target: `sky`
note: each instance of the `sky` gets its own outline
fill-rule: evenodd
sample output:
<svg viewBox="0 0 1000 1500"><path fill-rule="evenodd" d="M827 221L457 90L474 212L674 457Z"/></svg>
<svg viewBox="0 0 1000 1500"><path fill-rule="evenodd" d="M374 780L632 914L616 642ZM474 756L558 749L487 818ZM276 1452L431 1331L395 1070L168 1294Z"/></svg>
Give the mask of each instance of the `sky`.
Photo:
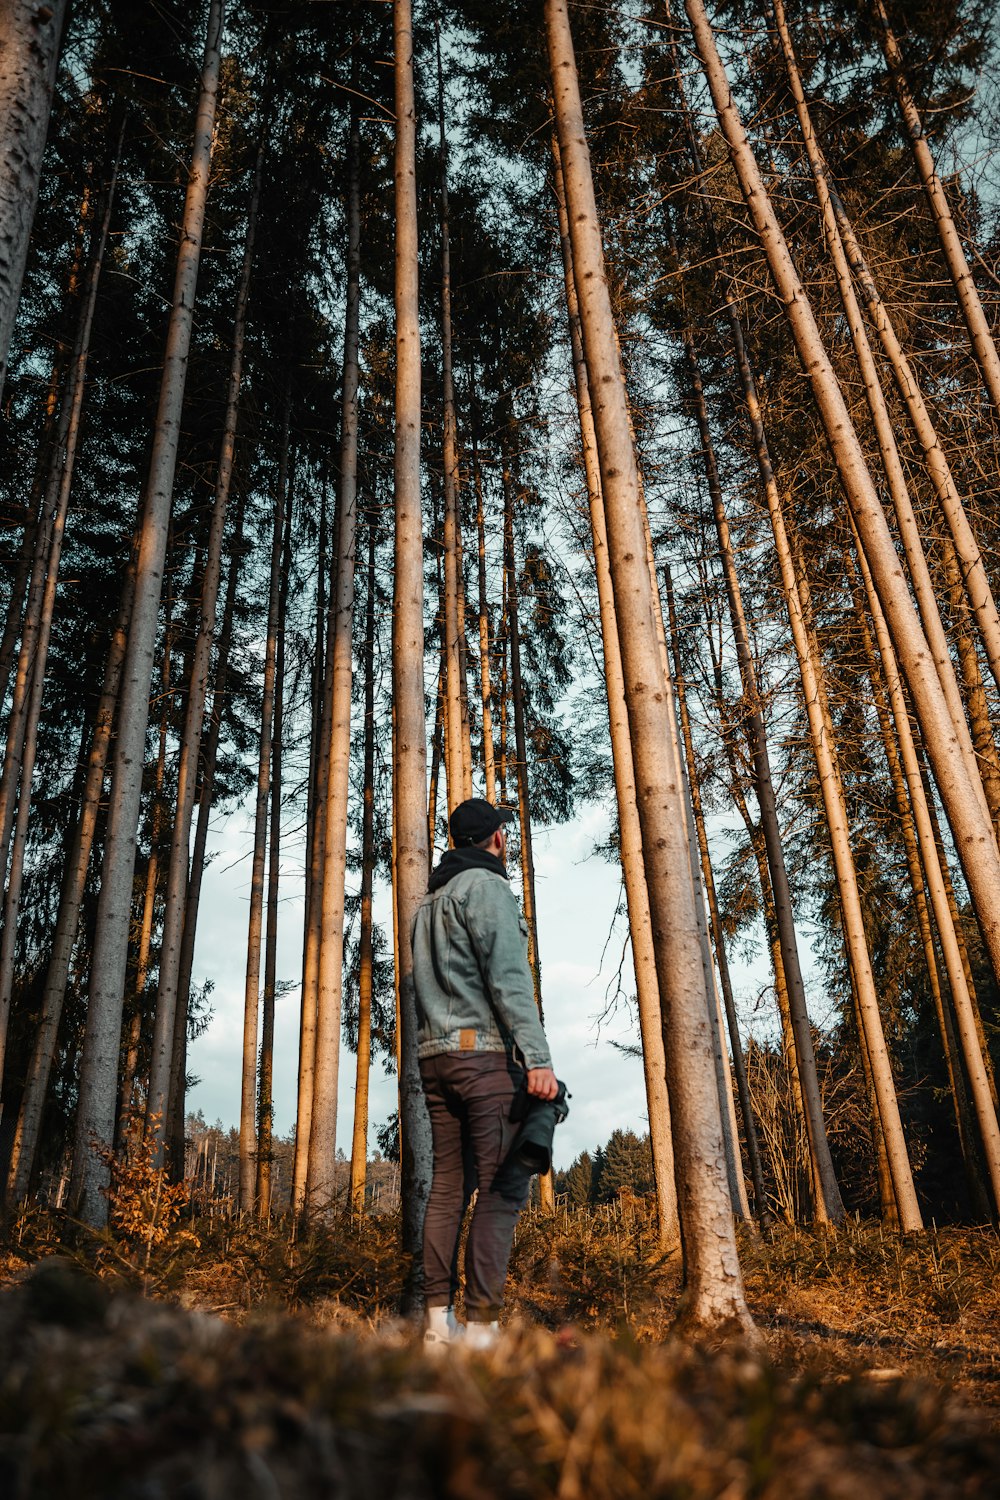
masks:
<svg viewBox="0 0 1000 1500"><path fill-rule="evenodd" d="M621 892L620 869L593 853L595 843L605 838L610 825L609 809L591 804L566 824L535 832L536 883L545 1024L557 1072L572 1094L569 1118L558 1128L554 1151L555 1167L567 1167L581 1151L603 1145L615 1128L630 1128L641 1134L648 1128L641 1060L619 1050L638 1041L632 970L624 918L615 919ZM213 832L194 967L195 984L211 979L213 1016L205 1034L191 1045L188 1069L200 1079L189 1095L188 1108L226 1126L238 1124L252 813L246 804L219 822ZM303 907L301 871L295 867L294 847L282 888L277 973L291 988L277 1001L273 1090L276 1132L286 1136L294 1126ZM770 977L763 953L749 959L733 955L734 983L741 1012L746 1016ZM341 1049L337 1144L349 1153L355 1092L355 1058L345 1045ZM371 1074L369 1150L375 1149L375 1130L396 1109L396 1083L376 1061ZM604 1019L609 993L617 991L620 964L622 999ZM376 919L388 924L388 902L384 890L376 904Z"/></svg>

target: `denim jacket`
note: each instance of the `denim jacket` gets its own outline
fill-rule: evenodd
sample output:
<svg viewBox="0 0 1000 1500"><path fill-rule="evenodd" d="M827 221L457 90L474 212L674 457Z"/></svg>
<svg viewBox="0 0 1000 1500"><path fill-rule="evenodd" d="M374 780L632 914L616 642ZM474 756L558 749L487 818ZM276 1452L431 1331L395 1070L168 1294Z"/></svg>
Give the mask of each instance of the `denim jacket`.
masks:
<svg viewBox="0 0 1000 1500"><path fill-rule="evenodd" d="M493 860L497 872L482 859L471 865L462 857L479 851L450 851L432 879L430 889L417 911L412 932L414 981L418 1022L418 1055L422 1058L449 1052L474 1051L516 1051L527 1068L551 1067L551 1059L535 999L533 981L527 958L528 929L499 861ZM458 869L450 874L449 862Z"/></svg>

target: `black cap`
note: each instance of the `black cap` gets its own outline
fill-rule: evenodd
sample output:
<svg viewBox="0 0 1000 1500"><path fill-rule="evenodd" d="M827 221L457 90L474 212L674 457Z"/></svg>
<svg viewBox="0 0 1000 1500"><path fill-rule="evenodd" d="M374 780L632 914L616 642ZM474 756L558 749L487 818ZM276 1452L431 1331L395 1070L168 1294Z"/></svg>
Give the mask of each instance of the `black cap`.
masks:
<svg viewBox="0 0 1000 1500"><path fill-rule="evenodd" d="M483 843L497 830L514 817L513 809L498 807L482 798L470 798L459 804L450 815L449 827L454 847L467 847Z"/></svg>

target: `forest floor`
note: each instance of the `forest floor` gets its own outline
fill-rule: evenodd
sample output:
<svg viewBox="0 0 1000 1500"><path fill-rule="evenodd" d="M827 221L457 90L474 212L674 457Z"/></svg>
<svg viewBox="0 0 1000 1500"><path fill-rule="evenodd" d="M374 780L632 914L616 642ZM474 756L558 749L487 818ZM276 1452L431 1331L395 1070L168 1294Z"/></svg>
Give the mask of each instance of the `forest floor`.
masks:
<svg viewBox="0 0 1000 1500"><path fill-rule="evenodd" d="M768 1241L745 1234L740 1247L749 1300L768 1347L766 1357L742 1349L692 1350L668 1335L679 1292L677 1258L657 1254L651 1223L639 1204L592 1212L524 1216L513 1254L508 1328L495 1351L427 1360L413 1329L394 1315L404 1278L395 1218L372 1219L304 1237L225 1219L181 1221L149 1251L124 1237L72 1241L65 1224L38 1212L9 1225L0 1254L0 1493L10 1497L101 1496L140 1500L335 1495L478 1500L552 1496L572 1500L657 1496L856 1500L869 1496L994 1496L1000 1464L1000 1240L994 1231L942 1229L903 1239L871 1226L850 1225L836 1234L782 1229Z"/></svg>

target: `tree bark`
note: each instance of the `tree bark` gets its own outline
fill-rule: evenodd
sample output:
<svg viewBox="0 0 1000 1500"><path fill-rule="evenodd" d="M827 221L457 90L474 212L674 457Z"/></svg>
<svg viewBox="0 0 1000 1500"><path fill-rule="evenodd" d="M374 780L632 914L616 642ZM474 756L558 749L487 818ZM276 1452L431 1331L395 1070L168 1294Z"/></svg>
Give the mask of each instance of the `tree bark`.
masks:
<svg viewBox="0 0 1000 1500"><path fill-rule="evenodd" d="M585 354L597 439L644 859L665 1028L665 1041L684 1251L685 1303L680 1320L694 1331L731 1331L751 1339L756 1331L745 1301L735 1241L692 886L682 790L662 747L671 743L672 728L656 631L635 457L608 288L566 0L546 0L545 21Z"/></svg>
<svg viewBox="0 0 1000 1500"><path fill-rule="evenodd" d="M900 746L906 741L908 771L915 779L914 794L924 797L910 726L896 665L867 566L858 554L866 598L864 603L857 589L857 577L850 554L845 552L845 563L851 577L855 613L860 625L867 668L900 825L918 929L943 1050L962 1157L973 1208L981 1217L989 1217L991 1209L976 1157L975 1129L956 1043L950 997L944 993L926 889L908 778L903 766ZM873 618L879 615L878 646L873 643L864 604ZM894 688L890 705L886 700L887 682L891 674ZM937 854L931 838L926 854L937 863ZM891 663L891 668L879 667L882 660ZM960 983L965 983L959 963Z"/></svg>
<svg viewBox="0 0 1000 1500"><path fill-rule="evenodd" d="M689 857L689 868L707 1001L707 1013L711 1038L730 1197L734 1214L737 1218L750 1219L750 1213L741 1161L730 1064L723 1037L722 1007L713 959L697 847L697 834L691 797L681 750L679 726L651 532L645 503L642 473L638 471L640 506L644 532L651 589L654 601L654 625L659 647L665 694L668 706L671 734L669 749L674 772L682 793ZM631 438L634 446L634 431L629 413Z"/></svg>
<svg viewBox="0 0 1000 1500"><path fill-rule="evenodd" d="M449 216L443 77L439 31L437 48L439 127L443 418L443 483L444 495L443 544L445 580L443 629L445 673L445 757L448 813L472 793L472 764L466 687L463 681L463 634L461 618L461 524L457 425L452 363L452 333Z"/></svg>
<svg viewBox="0 0 1000 1500"><path fill-rule="evenodd" d="M365 629L365 656L361 900L359 946L357 1067L351 1160L350 1197L352 1212L361 1215L365 1209L371 1044L371 1013L373 978L373 923L372 906L375 851L374 842L375 661L375 587L376 529L374 513L367 514L368 554Z"/></svg>
<svg viewBox="0 0 1000 1500"><path fill-rule="evenodd" d="M0 395L2 399L11 342L20 295L37 198L42 159L47 133L67 0L54 0L43 6L31 0L0 0L0 35L5 43L0 54Z"/></svg>
<svg viewBox="0 0 1000 1500"><path fill-rule="evenodd" d="M167 536L208 185L220 67L223 0L212 0L195 131L195 142L185 207L137 564L135 597L122 676L119 722L95 940L77 1112L71 1192L72 1206L85 1223L98 1228L106 1222L108 1203L102 1192L108 1181L108 1166L92 1148L92 1142L110 1144L114 1113L121 1018L149 698Z"/></svg>
<svg viewBox="0 0 1000 1500"><path fill-rule="evenodd" d="M431 742L431 760L429 778L428 805L428 870L433 867L438 814L440 773L444 749L444 694L445 666L442 652L435 697L435 714Z"/></svg>
<svg viewBox="0 0 1000 1500"><path fill-rule="evenodd" d="M558 213L575 387L581 434L581 446L590 512L601 626L605 681L618 815L620 848L634 970L656 1196L659 1243L664 1250L679 1247L680 1237L661 1009L647 887L645 877L619 642L608 554L607 535L595 431L584 355L558 138L553 136L554 181Z"/></svg>
<svg viewBox="0 0 1000 1500"><path fill-rule="evenodd" d="M189 880L191 830L222 565L222 545L234 462L250 282L263 163L263 144L257 153L237 296L226 407L194 646L192 655L178 769L177 799L169 855L147 1113L147 1128L157 1143L156 1162L162 1164L168 1121L168 1107L175 1039L175 1014L179 1002L179 981Z"/></svg>
<svg viewBox="0 0 1000 1500"><path fill-rule="evenodd" d="M482 747L486 800L496 803L496 775L493 733L491 673L491 638L487 595L486 564L485 514L483 486L476 431L473 426L472 442L473 479L476 497L478 556L478 610Z"/></svg>
<svg viewBox="0 0 1000 1500"><path fill-rule="evenodd" d="M943 852L936 837L935 821L921 772L906 705L896 654L870 569L861 547L857 545L859 567L868 597L897 732L902 763L914 819L929 897L937 926L961 1044L996 1209L1000 1211L1000 1130L988 1063L988 1054L976 1024L977 1008L968 983L968 976L957 928L957 911L949 900Z"/></svg>
<svg viewBox="0 0 1000 1500"><path fill-rule="evenodd" d="M535 904L534 864L532 852L524 693L520 654L519 595L513 525L513 487L508 461L505 457L503 474L504 496L504 564L507 575L507 615L510 656L510 669L515 741L515 770L518 789L519 822L523 887L522 897L528 933L528 956L533 978L536 1002L541 1013L541 988Z"/></svg>
<svg viewBox="0 0 1000 1500"><path fill-rule="evenodd" d="M138 1064L147 999L146 992L149 974L157 895L159 891L166 808L164 796L169 720L173 633L172 600L168 595L160 676L160 719L158 733L158 747L151 795L150 846L146 864L143 900L136 957L132 1015L128 1025L119 1097L116 1145L121 1149L128 1126L128 1116L141 1091L137 1087Z"/></svg>
<svg viewBox="0 0 1000 1500"><path fill-rule="evenodd" d="M813 1168L815 1193L814 1212L818 1222L840 1223L844 1210L827 1138L798 950L790 891L756 671L728 521L717 468L698 361L690 334L685 334L686 353L714 520L741 682L747 710L746 728L751 752L754 781L768 863L770 884L778 921L782 964L795 1039L794 1053ZM756 388L735 309L727 302L738 370L751 424L757 428L759 417ZM760 423L757 438L758 464L777 502L768 456L765 468L761 460L766 453L766 440Z"/></svg>
<svg viewBox="0 0 1000 1500"><path fill-rule="evenodd" d="M257 1107L261 950L264 909L264 885L271 773L282 543L286 508L290 506L289 464L291 391L290 384L285 397L271 543L267 622L249 910L245 990L239 1142L239 1212L250 1213L256 1208Z"/></svg>
<svg viewBox="0 0 1000 1500"><path fill-rule="evenodd" d="M848 813L835 745L835 734L818 642L812 624L808 587L801 562L796 560L780 515L775 540L800 674L829 837L840 908L842 933L862 1029L861 1044L865 1048L893 1185L900 1227L904 1233L924 1229L912 1177L866 937L863 911L851 844Z"/></svg>
<svg viewBox="0 0 1000 1500"><path fill-rule="evenodd" d="M905 585L881 503L812 312L762 180L735 103L701 0L684 0L730 156L777 287L820 414L848 503L854 516L896 650L908 684L986 945L996 972L1000 972L1000 859L991 824L982 807L982 783L969 775L924 633Z"/></svg>
<svg viewBox="0 0 1000 1500"><path fill-rule="evenodd" d="M505 454L503 470L504 507L504 564L507 575L508 625L511 666L511 687L514 713L516 768L522 885L522 900L528 936L528 960L532 975L536 1003L540 1018L544 1019L542 1001L531 819L531 807L527 752L523 681L521 671L518 584L513 524L513 491L508 459ZM539 1178L540 1205L544 1213L554 1212L554 1185L550 1171Z"/></svg>
<svg viewBox="0 0 1000 1500"><path fill-rule="evenodd" d="M895 432L865 328L829 192L824 163L817 144L781 0L771 1L785 60L789 82L821 212L824 233L879 446L880 455L923 627L973 789L977 790L985 816L992 821L946 635L895 438Z"/></svg>
<svg viewBox="0 0 1000 1500"><path fill-rule="evenodd" d="M930 771L925 748L918 742L917 751L929 819L938 853L942 879L951 916L981 1051L988 1084L995 1108L1000 1110L1000 1105L993 1068L984 1029L963 925L964 919L960 911L949 864L949 854L945 847L936 810Z"/></svg>
<svg viewBox="0 0 1000 1500"><path fill-rule="evenodd" d="M923 456L942 515L945 519L960 562L963 582L995 682L1000 686L1000 619L984 562L944 450L913 369L902 348L845 208L832 182L826 180L848 262L857 287L890 366Z"/></svg>
<svg viewBox="0 0 1000 1500"><path fill-rule="evenodd" d="M702 871L707 897L712 934L723 997L754 1191L756 1212L762 1227L766 1228L772 1220L765 1193L759 1145L750 1096L746 1067L721 922L699 785L681 656L680 639L671 581L668 572L665 580L673 655L676 696Z"/></svg>
<svg viewBox="0 0 1000 1500"><path fill-rule="evenodd" d="M413 1270L407 1300L414 1307L422 1300L418 1266L432 1161L429 1119L419 1078L411 936L416 909L426 889L428 863L426 734L424 696L423 554L420 482L420 351L412 10L410 0L394 0L395 111L396 115L395 186L396 226L395 302L396 319L395 526L392 673L395 714L394 811L397 974L399 1006L401 1181L404 1253L412 1259Z"/></svg>
<svg viewBox="0 0 1000 1500"><path fill-rule="evenodd" d="M202 880L206 862L207 841L214 794L216 765L222 729L228 703L227 686L236 592L243 556L245 493L239 493L230 551L231 559L218 646L212 701L207 716L207 738L203 737L202 767L198 817L191 857L191 870L185 903L184 927L178 976L178 1002L176 1007L168 1117L171 1121L167 1139L169 1159L175 1171L182 1160L185 1108L185 1086L187 1055L187 1023Z"/></svg>
<svg viewBox="0 0 1000 1500"><path fill-rule="evenodd" d="M963 318L967 327L973 354L979 366L988 397L1000 416L1000 358L940 179L937 172L919 113L908 84L898 43L892 29L882 0L873 0L883 52L911 146L916 166L938 234L944 256Z"/></svg>
<svg viewBox="0 0 1000 1500"><path fill-rule="evenodd" d="M360 284L360 137L357 117L352 120L349 156L347 294L343 371L341 456L338 500L332 655L332 708L329 745L320 751L328 757L322 889L321 936L317 974L317 1015L307 1194L310 1215L328 1216L334 1211L336 1192L336 1141L343 972L344 922L353 668L353 634L356 555Z"/></svg>
<svg viewBox="0 0 1000 1500"><path fill-rule="evenodd" d="M772 962L776 1005L781 1029L783 1060L787 1071L795 1116L795 1128L800 1128L807 1155L807 1164L814 1202L821 1196L816 1161L810 1148L808 1124L796 1052L796 1040L783 964L781 943L762 824L752 819L742 788L742 776L736 749L736 731L724 699L722 667L709 635L709 647L712 658L715 709L718 715L721 740L730 770L732 796L745 826L757 868L764 924ZM702 577L702 599L707 605L707 579ZM819 1092L818 1075L815 1084Z"/></svg>
<svg viewBox="0 0 1000 1500"><path fill-rule="evenodd" d="M953 625L953 634L974 752L995 834L1000 842L1000 760L975 643L972 633L971 613L956 553L949 537L940 538L941 561Z"/></svg>
<svg viewBox="0 0 1000 1500"><path fill-rule="evenodd" d="M261 1011L261 1039L257 1107L256 1197L258 1211L262 1219L268 1219L271 1211L273 1136L273 1052L275 1016L281 829L282 765L284 726L285 638L291 561L293 499L290 495L285 508L284 536L279 587L275 671L273 727L271 741L270 815L264 977Z"/></svg>
<svg viewBox="0 0 1000 1500"><path fill-rule="evenodd" d="M336 589L324 605L324 576L328 565L325 545L320 545L318 565L315 692L317 700L313 713L314 765L311 805L308 901L305 913L296 1126L292 1200L295 1213L301 1215L306 1209L309 1163L309 1150L315 1073L319 951L322 937L322 899L329 756L325 753L330 741L333 682L333 644L336 622ZM326 491L324 484L324 516Z"/></svg>
<svg viewBox="0 0 1000 1500"><path fill-rule="evenodd" d="M761 701L724 506L702 396L699 402L700 377L694 364L692 376L708 477L742 684L749 713L748 730L755 787L768 866L768 882L779 937L781 980L775 967L777 995L787 997L788 1017L795 1043L788 1059L795 1077L795 1096L803 1107L813 1183L813 1211L818 1222L842 1222L844 1210L827 1138L794 922L794 915L771 771ZM751 429L755 458L770 513L774 514L779 505L754 372L747 351L742 325L731 293L726 295L726 312L733 341L734 359ZM685 103L685 121L693 167L701 178L702 171L699 144ZM712 210L705 204L706 223L717 256L722 254ZM674 55L674 69L683 102L684 95L680 71Z"/></svg>

